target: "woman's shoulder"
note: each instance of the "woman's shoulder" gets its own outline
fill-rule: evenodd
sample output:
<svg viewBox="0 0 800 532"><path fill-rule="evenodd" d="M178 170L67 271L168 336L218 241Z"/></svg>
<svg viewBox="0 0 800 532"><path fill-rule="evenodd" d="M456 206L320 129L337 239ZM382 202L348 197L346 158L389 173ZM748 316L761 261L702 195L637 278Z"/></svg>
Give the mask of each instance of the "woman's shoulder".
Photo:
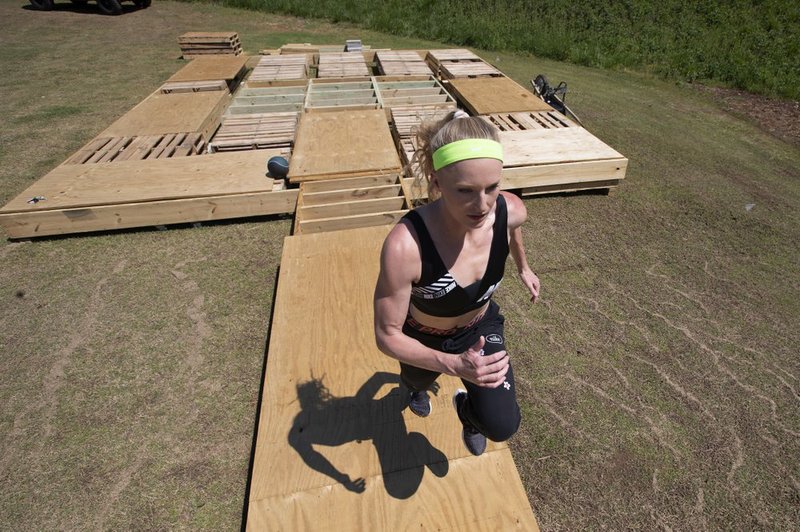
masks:
<svg viewBox="0 0 800 532"><path fill-rule="evenodd" d="M523 224L527 218L527 210L525 204L519 197L512 193L507 191L501 191L500 195L504 198L506 205L508 225L511 228L515 228Z"/></svg>

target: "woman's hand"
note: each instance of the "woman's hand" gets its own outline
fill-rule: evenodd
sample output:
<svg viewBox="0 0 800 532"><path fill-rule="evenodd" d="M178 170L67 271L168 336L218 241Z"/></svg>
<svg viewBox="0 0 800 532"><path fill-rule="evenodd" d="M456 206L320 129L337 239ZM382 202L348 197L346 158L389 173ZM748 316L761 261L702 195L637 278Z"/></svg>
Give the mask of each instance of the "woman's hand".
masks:
<svg viewBox="0 0 800 532"><path fill-rule="evenodd" d="M520 272L520 277L522 281L525 286L529 291L531 295L531 302L535 303L539 296L540 288L540 281L537 275L533 273L529 268Z"/></svg>
<svg viewBox="0 0 800 532"><path fill-rule="evenodd" d="M509 368L509 363L506 351L499 351L491 355L483 355L483 347L485 343L485 339L482 335L475 344L459 356L459 364L456 370L457 376L482 387L495 388L505 382L505 376Z"/></svg>

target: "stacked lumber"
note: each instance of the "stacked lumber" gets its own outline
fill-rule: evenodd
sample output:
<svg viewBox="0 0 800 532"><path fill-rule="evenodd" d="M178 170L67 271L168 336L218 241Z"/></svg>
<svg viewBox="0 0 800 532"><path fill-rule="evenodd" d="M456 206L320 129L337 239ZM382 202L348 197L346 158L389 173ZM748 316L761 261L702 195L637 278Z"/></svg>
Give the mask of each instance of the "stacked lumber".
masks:
<svg viewBox="0 0 800 532"><path fill-rule="evenodd" d="M280 113L249 114L245 115L233 115L224 117L220 127L209 144L209 148L211 152L221 151L289 147L293 144L298 120L298 112L284 112Z"/></svg>
<svg viewBox="0 0 800 532"><path fill-rule="evenodd" d="M503 113L481 116L487 121L495 126L501 131L514 131L534 129L551 129L569 127L578 127L575 123L556 111L542 111L540 112Z"/></svg>
<svg viewBox="0 0 800 532"><path fill-rule="evenodd" d="M465 107L474 115L484 115L501 113L553 111L553 108L531 92L508 77L498 77L496 78L473 78L453 79L448 82L447 87L461 103Z"/></svg>
<svg viewBox="0 0 800 532"><path fill-rule="evenodd" d="M242 48L238 33L234 32L186 32L177 39L184 59L191 59L201 56L223 54L238 55L242 53Z"/></svg>
<svg viewBox="0 0 800 532"><path fill-rule="evenodd" d="M414 51L383 50L375 52L375 60L378 70L382 75L393 76L413 76L422 75L426 76L432 74L431 70L420 55Z"/></svg>
<svg viewBox="0 0 800 532"><path fill-rule="evenodd" d="M374 109L380 107L380 102L377 88L372 78L361 81L342 79L310 79L308 86L308 92L305 104L306 110Z"/></svg>
<svg viewBox="0 0 800 532"><path fill-rule="evenodd" d="M322 181L312 181L301 183L295 219L294 234L315 233L389 224L395 224L407 211L407 205L398 173L381 175L347 178Z"/></svg>
<svg viewBox="0 0 800 532"><path fill-rule="evenodd" d="M374 78L382 107L386 108L416 106L437 106L455 108L455 100L447 91L438 80L430 76L412 77L399 76L395 77L380 77Z"/></svg>
<svg viewBox="0 0 800 532"><path fill-rule="evenodd" d="M308 74L308 70L309 56L305 54L291 54L289 55L266 55L261 57L248 78L246 86L250 87L269 86L279 81L294 80L302 80L307 78Z"/></svg>
<svg viewBox="0 0 800 532"><path fill-rule="evenodd" d="M464 49L444 49L442 50L429 50L426 56L426 60L436 75L442 79L467 78L490 77L503 77L502 72L486 62L471 51Z"/></svg>
<svg viewBox="0 0 800 532"><path fill-rule="evenodd" d="M130 160L160 159L201 154L205 145L202 135L198 133L179 133L175 134L126 137L98 137L79 150L63 164L69 165L74 164L87 164L124 161Z"/></svg>
<svg viewBox="0 0 800 532"><path fill-rule="evenodd" d="M401 163L390 132L384 111L377 109L305 113L301 115L290 163L289 182L294 183L350 177L400 173Z"/></svg>
<svg viewBox="0 0 800 532"><path fill-rule="evenodd" d="M298 84L253 88L244 88L239 90L226 111L226 116L239 115L250 115L270 113L295 112L302 110L306 96L307 86L306 82L294 82Z"/></svg>
<svg viewBox="0 0 800 532"><path fill-rule="evenodd" d="M336 78L369 77L371 73L366 63L364 56L361 52L340 52L336 53L320 53L317 69L317 78Z"/></svg>
<svg viewBox="0 0 800 532"><path fill-rule="evenodd" d="M309 54L332 53L340 52L344 49L344 45L315 45L308 43L302 43L298 44L284 44L279 49L280 55L289 54Z"/></svg>

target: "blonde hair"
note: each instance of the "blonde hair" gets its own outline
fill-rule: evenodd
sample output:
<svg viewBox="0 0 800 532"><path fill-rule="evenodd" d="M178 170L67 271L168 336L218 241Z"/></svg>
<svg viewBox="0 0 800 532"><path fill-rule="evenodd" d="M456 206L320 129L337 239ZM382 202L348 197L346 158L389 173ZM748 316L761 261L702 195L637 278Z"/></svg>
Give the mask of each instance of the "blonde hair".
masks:
<svg viewBox="0 0 800 532"><path fill-rule="evenodd" d="M423 122L415 131L416 149L409 164L410 168L415 169L412 191L416 191L414 195L418 198L423 187L427 189L429 202L437 199L438 193L432 185L431 177L434 171L433 162L433 153L442 146L458 141L468 139L487 139L500 141L497 129L489 122L480 117L471 117L461 110L457 110L447 114L443 119L436 121Z"/></svg>

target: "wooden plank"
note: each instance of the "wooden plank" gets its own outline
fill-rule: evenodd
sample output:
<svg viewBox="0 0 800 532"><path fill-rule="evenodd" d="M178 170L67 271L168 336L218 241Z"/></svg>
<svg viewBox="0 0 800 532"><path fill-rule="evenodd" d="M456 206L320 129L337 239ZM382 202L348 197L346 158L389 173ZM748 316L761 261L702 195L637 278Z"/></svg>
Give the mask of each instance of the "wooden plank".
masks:
<svg viewBox="0 0 800 532"><path fill-rule="evenodd" d="M265 177L266 162L271 156L285 154L285 150L269 150L247 151L198 156L140 161L128 161L87 165L62 165L51 171L2 208L0 213L30 212L165 200L271 191L273 181ZM26 200L36 196L44 196L47 200L31 205Z"/></svg>
<svg viewBox="0 0 800 532"><path fill-rule="evenodd" d="M487 114L532 111L552 111L553 109L538 97L508 77L498 77L496 78L465 78L449 80L449 86L453 93L471 113L476 115Z"/></svg>
<svg viewBox="0 0 800 532"><path fill-rule="evenodd" d="M290 165L289 181L293 183L351 175L365 175L379 173L399 173L401 165L384 113L380 110L319 113L301 115Z"/></svg>
<svg viewBox="0 0 800 532"><path fill-rule="evenodd" d="M558 186L581 184L624 179L627 167L627 158L598 161L590 161L566 163L557 163L515 168L503 168L502 175L501 188L505 190L522 189L531 187Z"/></svg>
<svg viewBox="0 0 800 532"><path fill-rule="evenodd" d="M271 181L269 191L244 194L237 194L140 203L109 205L97 205L85 208L3 214L0 210L0 223L9 238L31 238L35 237L172 224L209 221L294 212L298 193L297 189L273 191Z"/></svg>
<svg viewBox="0 0 800 532"><path fill-rule="evenodd" d="M209 81L223 80L230 82L241 77L245 70L248 57L244 55L217 55L215 56L203 57L197 58L192 60L168 79L167 83Z"/></svg>
<svg viewBox="0 0 800 532"><path fill-rule="evenodd" d="M397 362L377 351L372 324L372 293L377 276L380 248L391 225L343 231L292 236L285 239L272 322L250 488L247 530L487 530L512 529L537 531L537 525L507 446L490 442L487 452L479 458L469 456L460 440L460 424L449 403L460 382L452 377L441 377L439 393L432 397L433 413L427 418L419 418L402 408ZM363 492L347 491L342 479L366 479Z"/></svg>
<svg viewBox="0 0 800 532"><path fill-rule="evenodd" d="M304 196L315 193L329 191L337 191L349 189L374 187L388 185L397 183L399 176L398 174L386 174L382 175L378 175L359 177L344 178L321 181L311 181L302 183L301 187Z"/></svg>
<svg viewBox="0 0 800 532"><path fill-rule="evenodd" d="M620 180L599 180L569 184L545 185L534 187L529 187L520 189L521 195L526 197L545 194L564 193L594 190L602 190L609 192L616 190L621 182Z"/></svg>
<svg viewBox="0 0 800 532"><path fill-rule="evenodd" d="M215 91L218 90L228 90L228 83L224 80L220 79L220 80L188 82L167 82L160 87L160 92L166 94L188 92Z"/></svg>
<svg viewBox="0 0 800 532"><path fill-rule="evenodd" d="M224 91L211 91L207 92L168 94L153 93L106 129L98 136L111 137L159 135L182 132L192 132L201 133L204 138L210 138L213 131L217 128L221 116L231 99L231 95Z"/></svg>
<svg viewBox="0 0 800 532"><path fill-rule="evenodd" d="M441 76L445 79L449 79L467 77L467 78L482 77L486 76L491 77L499 77L503 76L501 71L489 64L483 61L459 62L445 61L440 64Z"/></svg>
<svg viewBox="0 0 800 532"><path fill-rule="evenodd" d="M331 203L362 200L389 197L395 197L399 195L402 187L398 184L390 185L374 186L336 190L319 192L303 192L303 201L305 206L311 206L327 204Z"/></svg>
<svg viewBox="0 0 800 532"><path fill-rule="evenodd" d="M403 196L395 196L393 197L372 198L345 202L340 202L317 205L304 205L298 213L301 222L326 218L344 217L356 215L378 213L388 211L395 211L403 208L404 200Z"/></svg>

